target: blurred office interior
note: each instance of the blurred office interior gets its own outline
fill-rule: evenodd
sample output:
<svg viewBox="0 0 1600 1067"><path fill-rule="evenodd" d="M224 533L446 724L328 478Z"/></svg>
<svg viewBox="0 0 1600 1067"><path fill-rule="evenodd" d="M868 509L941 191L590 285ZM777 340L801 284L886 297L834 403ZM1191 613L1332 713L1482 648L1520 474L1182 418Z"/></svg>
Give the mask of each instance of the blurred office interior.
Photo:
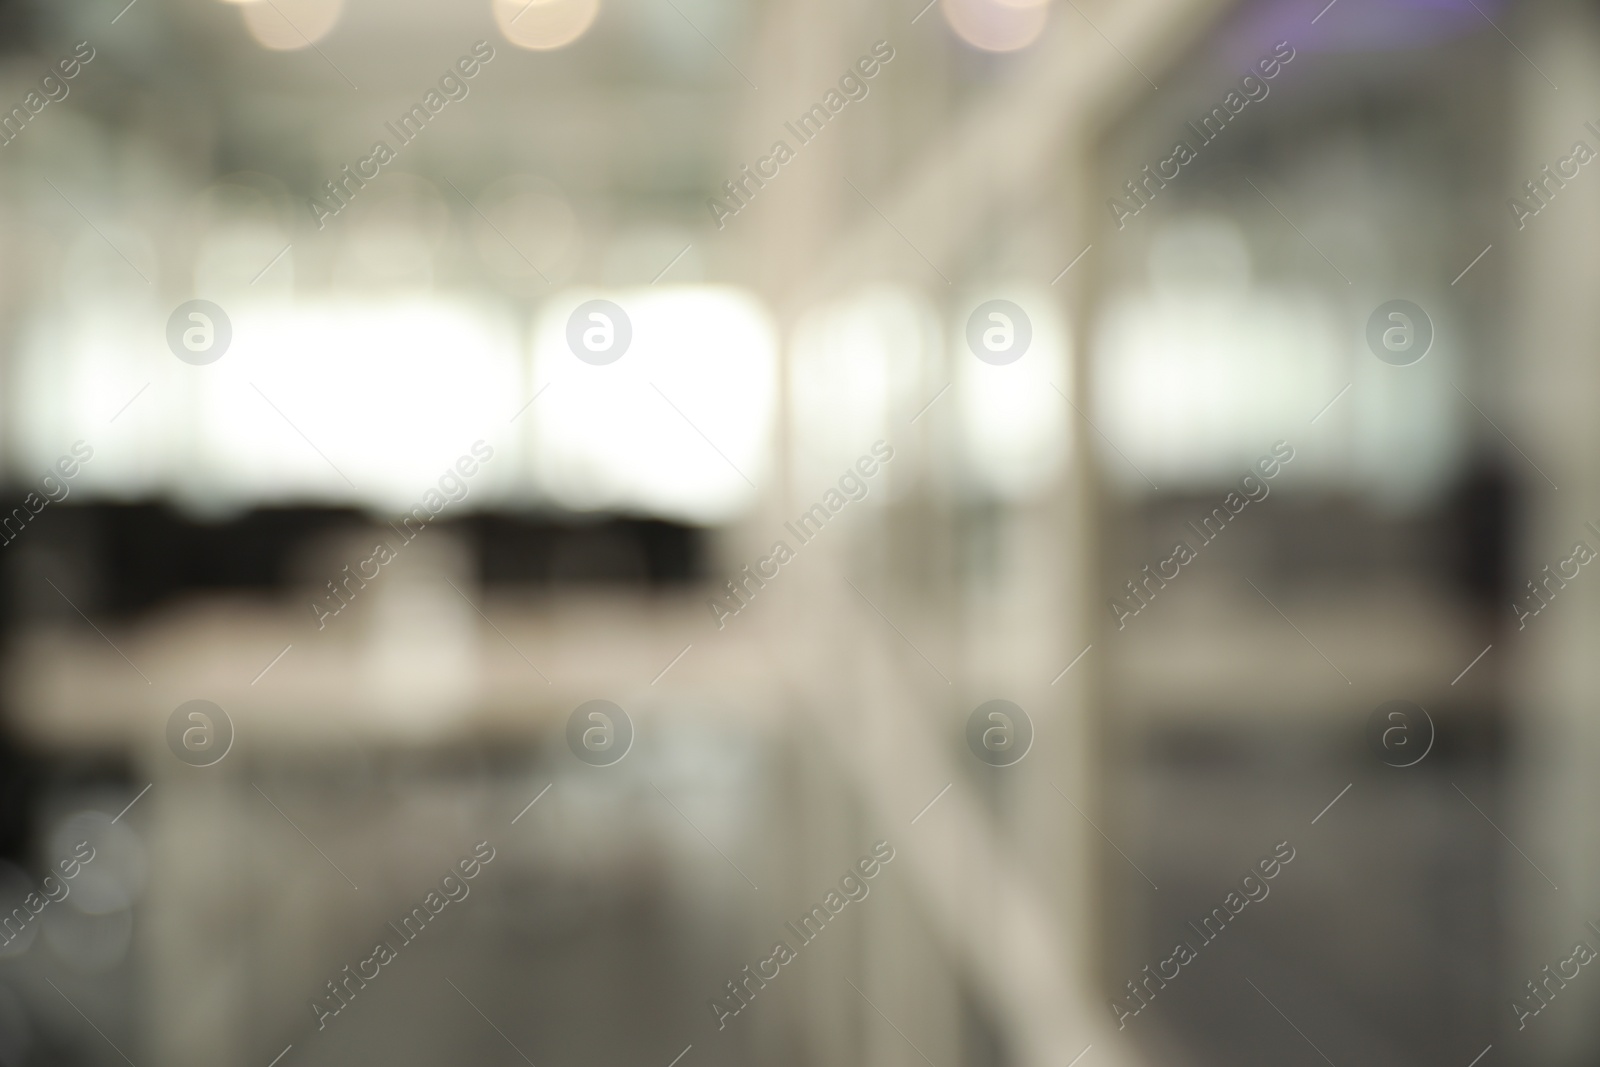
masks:
<svg viewBox="0 0 1600 1067"><path fill-rule="evenodd" d="M1562 0L897 0L864 4L713 0L88 0L3 0L0 31L0 171L0 455L10 519L0 520L0 911L26 908L0 952L0 1064L594 1063L1091 1067L1249 1063L1581 1065L1600 1059L1600 978L1546 976L1600 936L1595 718L1600 579L1545 570L1600 542L1600 437L1594 428L1600 178L1540 170L1600 141L1600 7ZM1413 301L1430 319L1426 358L1400 366L1368 345L1368 318L1389 300ZM1023 709L1026 753L996 766L970 744L969 717L992 699ZM977 358L972 322L991 300L1026 313L1028 348L1011 363ZM209 364L182 357L170 323L194 299L226 311L227 350ZM627 314L627 350L609 363L581 357L571 328L598 299ZM574 710L601 699L626 711L620 759L585 759ZM1374 710L1394 700L1425 709L1414 763L1372 745ZM170 724L190 700L221 708L222 756L186 759ZM493 854L413 940L395 927L469 857ZM1199 927L1266 857L1291 854L1213 942ZM83 840L95 854L47 907L22 904ZM810 939L791 931L852 869L850 900ZM1171 981L1148 981L1182 939L1199 949ZM1196 557L1152 581L1181 538ZM798 950L771 979L774 941ZM375 941L399 950L370 977Z"/></svg>

